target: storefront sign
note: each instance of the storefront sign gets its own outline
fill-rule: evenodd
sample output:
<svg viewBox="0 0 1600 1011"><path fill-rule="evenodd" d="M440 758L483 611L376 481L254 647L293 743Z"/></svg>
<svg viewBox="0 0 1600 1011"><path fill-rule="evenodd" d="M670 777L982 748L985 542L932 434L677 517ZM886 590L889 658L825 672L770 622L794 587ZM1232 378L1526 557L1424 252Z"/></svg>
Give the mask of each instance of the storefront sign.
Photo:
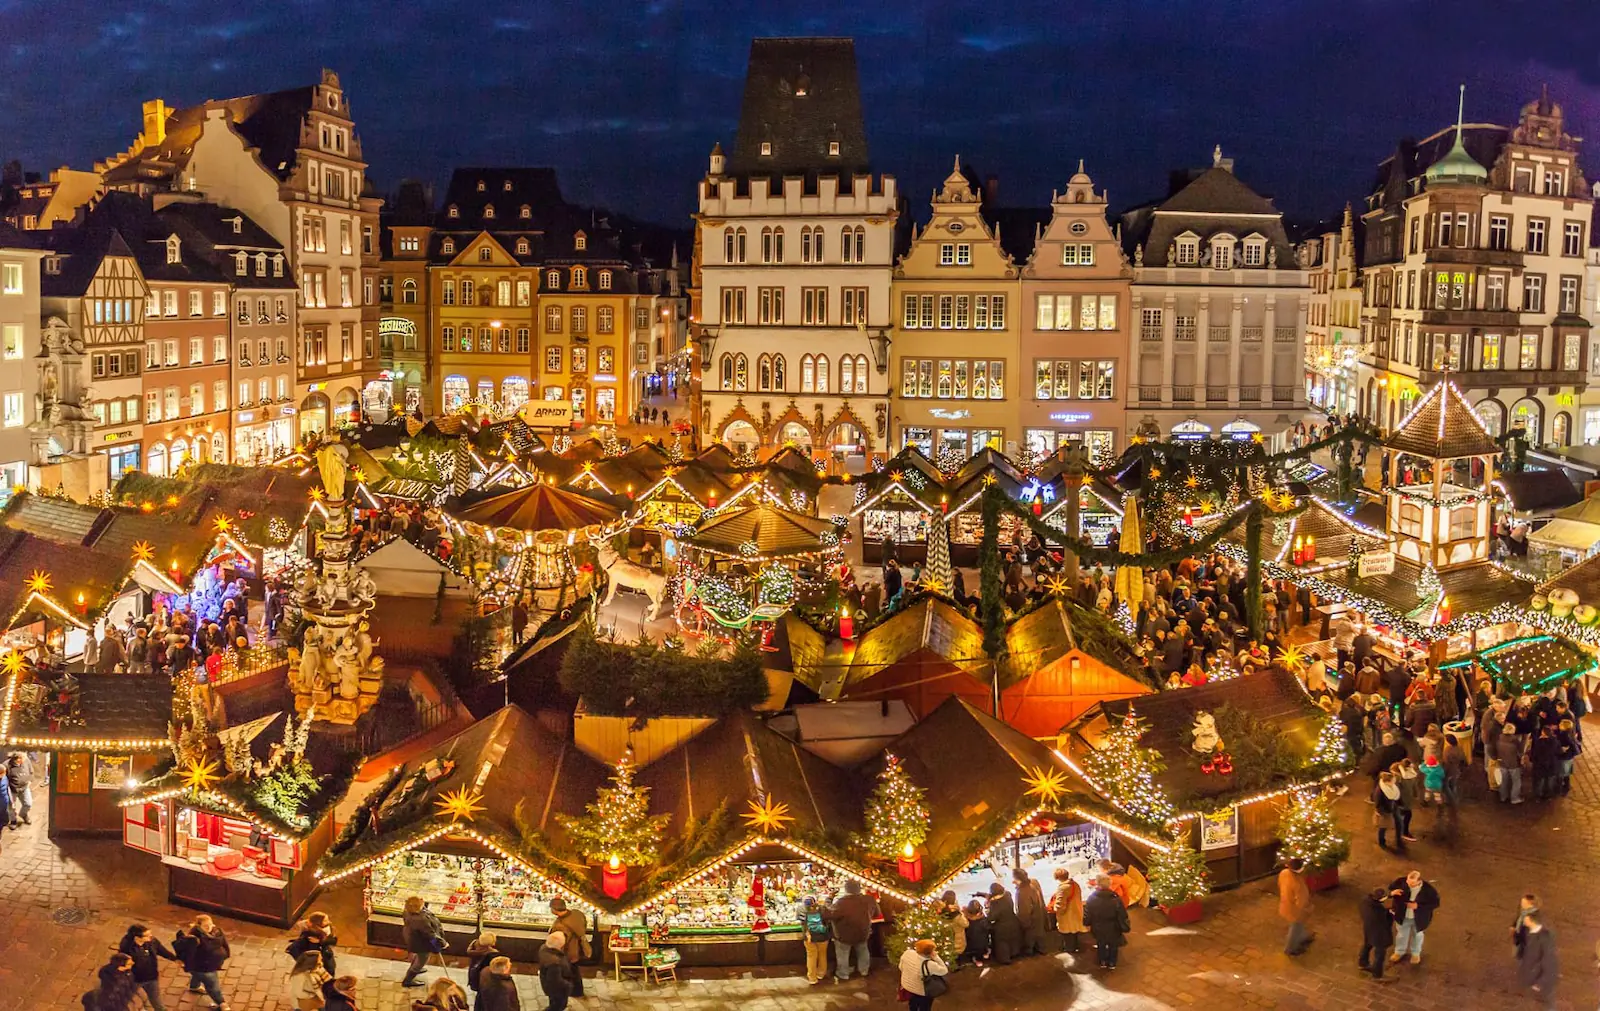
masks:
<svg viewBox="0 0 1600 1011"><path fill-rule="evenodd" d="M518 417L531 427L562 428L570 427L574 417L573 407L569 401L529 401L521 406L517 413Z"/></svg>
<svg viewBox="0 0 1600 1011"><path fill-rule="evenodd" d="M107 756L95 754L91 788L98 790L121 790L126 786L131 774L131 756Z"/></svg>
<svg viewBox="0 0 1600 1011"><path fill-rule="evenodd" d="M254 412L240 412L238 416L238 420L241 424L246 423L251 423L254 419Z"/></svg>
<svg viewBox="0 0 1600 1011"><path fill-rule="evenodd" d="M1393 551L1368 551L1360 555L1357 561L1358 577L1363 578L1375 575L1384 575L1393 574L1395 567L1395 557Z"/></svg>
<svg viewBox="0 0 1600 1011"><path fill-rule="evenodd" d="M933 408L928 411L931 416L942 420L958 420L967 418L971 416L970 411L965 409L955 409Z"/></svg>
<svg viewBox="0 0 1600 1011"><path fill-rule="evenodd" d="M1226 848L1237 845L1239 841L1238 811L1234 806L1215 811L1205 812L1200 814L1201 834L1201 851L1207 851Z"/></svg>
<svg viewBox="0 0 1600 1011"><path fill-rule="evenodd" d="M1092 416L1088 413L1074 412L1054 412L1049 415L1050 420L1060 423L1069 424L1083 423L1091 420Z"/></svg>
<svg viewBox="0 0 1600 1011"><path fill-rule="evenodd" d="M295 415L297 413L297 409L293 407L285 407L281 409L281 414L286 417Z"/></svg>
<svg viewBox="0 0 1600 1011"><path fill-rule="evenodd" d="M134 433L131 429L113 433L106 433L103 437L103 441L108 442L113 442L125 439L132 438Z"/></svg>

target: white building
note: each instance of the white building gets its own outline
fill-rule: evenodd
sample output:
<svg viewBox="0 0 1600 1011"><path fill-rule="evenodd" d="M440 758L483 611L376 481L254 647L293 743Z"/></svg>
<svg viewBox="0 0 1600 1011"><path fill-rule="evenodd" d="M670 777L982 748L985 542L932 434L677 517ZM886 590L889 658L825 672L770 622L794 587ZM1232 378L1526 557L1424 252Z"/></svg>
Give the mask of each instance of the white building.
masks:
<svg viewBox="0 0 1600 1011"><path fill-rule="evenodd" d="M1232 160L1223 158L1219 146L1209 169L1177 175L1166 200L1125 213L1123 241L1134 259L1130 356L1137 377L1129 391L1127 417L1130 429L1178 436L1251 438L1257 431L1272 440L1304 416L1303 351L1309 301L1308 273L1299 267L1273 201L1254 192L1234 175Z"/></svg>
<svg viewBox="0 0 1600 1011"><path fill-rule="evenodd" d="M699 189L696 242L699 308L694 335L701 350L698 419L702 440L771 449L787 443L838 459L888 452L890 280L900 199L894 178L870 172L852 41L841 39L757 39L752 44L740 125L731 159L717 145Z"/></svg>
<svg viewBox="0 0 1600 1011"><path fill-rule="evenodd" d="M38 367L34 360L40 348L40 263L45 253L35 248L37 235L24 235L0 223L0 505L9 500L14 489L28 485L30 452L30 423L37 419Z"/></svg>

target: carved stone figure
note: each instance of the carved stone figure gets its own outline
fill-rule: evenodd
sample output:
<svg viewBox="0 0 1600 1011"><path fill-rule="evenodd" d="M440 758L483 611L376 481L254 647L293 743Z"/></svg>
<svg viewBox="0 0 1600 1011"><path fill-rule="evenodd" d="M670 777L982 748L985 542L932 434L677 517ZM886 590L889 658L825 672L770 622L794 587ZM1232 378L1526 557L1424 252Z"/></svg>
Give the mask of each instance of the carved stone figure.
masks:
<svg viewBox="0 0 1600 1011"><path fill-rule="evenodd" d="M321 687L323 658L319 641L312 635L313 629L308 629L302 652L297 692L309 694Z"/></svg>
<svg viewBox="0 0 1600 1011"><path fill-rule="evenodd" d="M1143 267L1144 257L1144 252L1142 243L1135 246L1134 260L1135 266Z"/></svg>
<svg viewBox="0 0 1600 1011"><path fill-rule="evenodd" d="M376 594L376 585L372 576L365 570L357 567L351 581L351 588L355 600L364 602L372 600ZM366 627L364 622L362 628Z"/></svg>
<svg viewBox="0 0 1600 1011"><path fill-rule="evenodd" d="M1269 268L1277 268L1278 253L1276 245L1268 245L1267 264Z"/></svg>

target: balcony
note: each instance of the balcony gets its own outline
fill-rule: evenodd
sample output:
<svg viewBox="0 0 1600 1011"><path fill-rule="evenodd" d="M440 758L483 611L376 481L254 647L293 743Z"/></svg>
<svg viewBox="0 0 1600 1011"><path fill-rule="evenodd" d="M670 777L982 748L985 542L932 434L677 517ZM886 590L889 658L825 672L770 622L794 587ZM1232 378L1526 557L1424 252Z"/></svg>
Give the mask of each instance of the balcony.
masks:
<svg viewBox="0 0 1600 1011"><path fill-rule="evenodd" d="M1272 389L1272 399L1275 404L1293 403L1296 399L1299 391L1297 387L1290 387L1274 386Z"/></svg>
<svg viewBox="0 0 1600 1011"><path fill-rule="evenodd" d="M1482 248L1434 247L1426 250L1424 261L1427 265L1450 266L1492 266L1513 267L1522 265L1524 261L1523 253L1519 251Z"/></svg>
<svg viewBox="0 0 1600 1011"><path fill-rule="evenodd" d="M1239 389L1239 399L1240 403L1259 403L1261 399L1261 387L1257 386L1241 386Z"/></svg>
<svg viewBox="0 0 1600 1011"><path fill-rule="evenodd" d="M1142 342L1161 342L1163 338L1162 329L1160 326L1142 326L1140 332Z"/></svg>
<svg viewBox="0 0 1600 1011"><path fill-rule="evenodd" d="M1296 340L1296 329L1293 327L1275 327L1273 333L1273 339L1275 344L1293 344Z"/></svg>
<svg viewBox="0 0 1600 1011"><path fill-rule="evenodd" d="M1186 403L1193 403L1195 398L1193 385L1173 386L1172 398L1173 402Z"/></svg>
<svg viewBox="0 0 1600 1011"><path fill-rule="evenodd" d="M1231 330L1229 326L1223 325L1214 325L1208 327L1208 341L1212 343L1227 343L1231 341Z"/></svg>
<svg viewBox="0 0 1600 1011"><path fill-rule="evenodd" d="M1146 386L1142 385L1137 388L1140 402L1160 402L1161 398L1161 386Z"/></svg>
<svg viewBox="0 0 1600 1011"><path fill-rule="evenodd" d="M1573 387L1580 391L1586 387L1587 378L1583 369L1527 370L1515 369L1451 371L1424 369L1420 373L1420 385L1425 388L1448 379L1460 387L1468 389L1503 388L1514 389L1540 387Z"/></svg>
<svg viewBox="0 0 1600 1011"><path fill-rule="evenodd" d="M1423 325L1466 326L1513 328L1519 326L1518 313L1510 310L1500 309L1474 308L1470 309L1424 309L1421 316Z"/></svg>
<svg viewBox="0 0 1600 1011"><path fill-rule="evenodd" d="M1228 391L1226 386L1206 386L1206 401L1213 403L1226 403L1228 399Z"/></svg>
<svg viewBox="0 0 1600 1011"><path fill-rule="evenodd" d="M1264 332L1264 328L1260 326L1245 326L1241 328L1241 339L1246 342L1259 343L1263 340Z"/></svg>

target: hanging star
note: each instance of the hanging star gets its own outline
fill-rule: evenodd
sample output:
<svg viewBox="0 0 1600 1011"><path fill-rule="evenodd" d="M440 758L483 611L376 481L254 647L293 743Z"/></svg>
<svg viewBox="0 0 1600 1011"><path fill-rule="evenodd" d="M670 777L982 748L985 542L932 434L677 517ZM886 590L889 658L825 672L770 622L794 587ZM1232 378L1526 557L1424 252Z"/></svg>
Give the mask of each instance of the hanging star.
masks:
<svg viewBox="0 0 1600 1011"><path fill-rule="evenodd" d="M1285 650L1280 654L1279 661L1284 668L1292 672L1299 673L1306 667L1307 659L1307 653L1301 645L1294 645Z"/></svg>
<svg viewBox="0 0 1600 1011"><path fill-rule="evenodd" d="M922 588L929 593L940 594L946 592L947 588L946 584L941 580L934 578L925 578L922 584Z"/></svg>
<svg viewBox="0 0 1600 1011"><path fill-rule="evenodd" d="M785 823L794 820L793 816L787 815L788 805L780 802L774 802L769 794L759 803L754 800L747 801L748 813L742 815L747 826L765 834L770 834L785 831L786 827Z"/></svg>
<svg viewBox="0 0 1600 1011"><path fill-rule="evenodd" d="M134 560L139 561L150 562L154 556L154 551L152 546L148 541L140 540L135 543L132 548L132 553Z"/></svg>
<svg viewBox="0 0 1600 1011"><path fill-rule="evenodd" d="M1251 435L1252 442L1259 444L1265 440L1262 432L1256 432Z"/></svg>
<svg viewBox="0 0 1600 1011"><path fill-rule="evenodd" d="M14 675L21 671L25 664L25 658L21 653L13 650L5 654L0 660L0 667L7 676Z"/></svg>
<svg viewBox="0 0 1600 1011"><path fill-rule="evenodd" d="M314 486L310 490L310 496L313 501L320 501L323 497L323 488Z"/></svg>
<svg viewBox="0 0 1600 1011"><path fill-rule="evenodd" d="M892 481L899 482L903 480L904 476L904 472L898 469L890 472L890 477Z"/></svg>
<svg viewBox="0 0 1600 1011"><path fill-rule="evenodd" d="M1043 804L1055 804L1065 795L1068 786L1066 775L1062 770L1054 768L1046 768L1035 766L1024 777L1024 783L1028 785L1027 795L1037 797Z"/></svg>
<svg viewBox="0 0 1600 1011"><path fill-rule="evenodd" d="M208 790L219 778L219 766L216 761L208 759L191 759L182 771L182 781L186 789L197 792Z"/></svg>
<svg viewBox="0 0 1600 1011"><path fill-rule="evenodd" d="M358 466L354 468L354 475L358 483L364 483L366 480L366 475L363 467Z"/></svg>
<svg viewBox="0 0 1600 1011"><path fill-rule="evenodd" d="M232 528L232 523L227 516L217 516L214 525L217 533L222 534L228 533Z"/></svg>
<svg viewBox="0 0 1600 1011"><path fill-rule="evenodd" d="M996 475L992 473L984 474L984 477L982 483L984 487L988 487L996 485L998 483L998 479Z"/></svg>
<svg viewBox="0 0 1600 1011"><path fill-rule="evenodd" d="M1052 574L1044 579L1044 587L1052 594L1061 595L1067 594L1071 590L1070 582L1064 575Z"/></svg>
<svg viewBox="0 0 1600 1011"><path fill-rule="evenodd" d="M1198 488L1200 483L1199 479L1196 475L1190 474L1185 481L1186 486L1191 489Z"/></svg>
<svg viewBox="0 0 1600 1011"><path fill-rule="evenodd" d="M436 817L447 818L454 823L461 820L473 821L476 814L486 809L478 802L483 798L481 792L475 790L469 791L465 785L446 793L434 802L437 808Z"/></svg>
<svg viewBox="0 0 1600 1011"><path fill-rule="evenodd" d="M32 593L47 595L52 587L51 576L42 570L34 569L25 582L26 587Z"/></svg>

